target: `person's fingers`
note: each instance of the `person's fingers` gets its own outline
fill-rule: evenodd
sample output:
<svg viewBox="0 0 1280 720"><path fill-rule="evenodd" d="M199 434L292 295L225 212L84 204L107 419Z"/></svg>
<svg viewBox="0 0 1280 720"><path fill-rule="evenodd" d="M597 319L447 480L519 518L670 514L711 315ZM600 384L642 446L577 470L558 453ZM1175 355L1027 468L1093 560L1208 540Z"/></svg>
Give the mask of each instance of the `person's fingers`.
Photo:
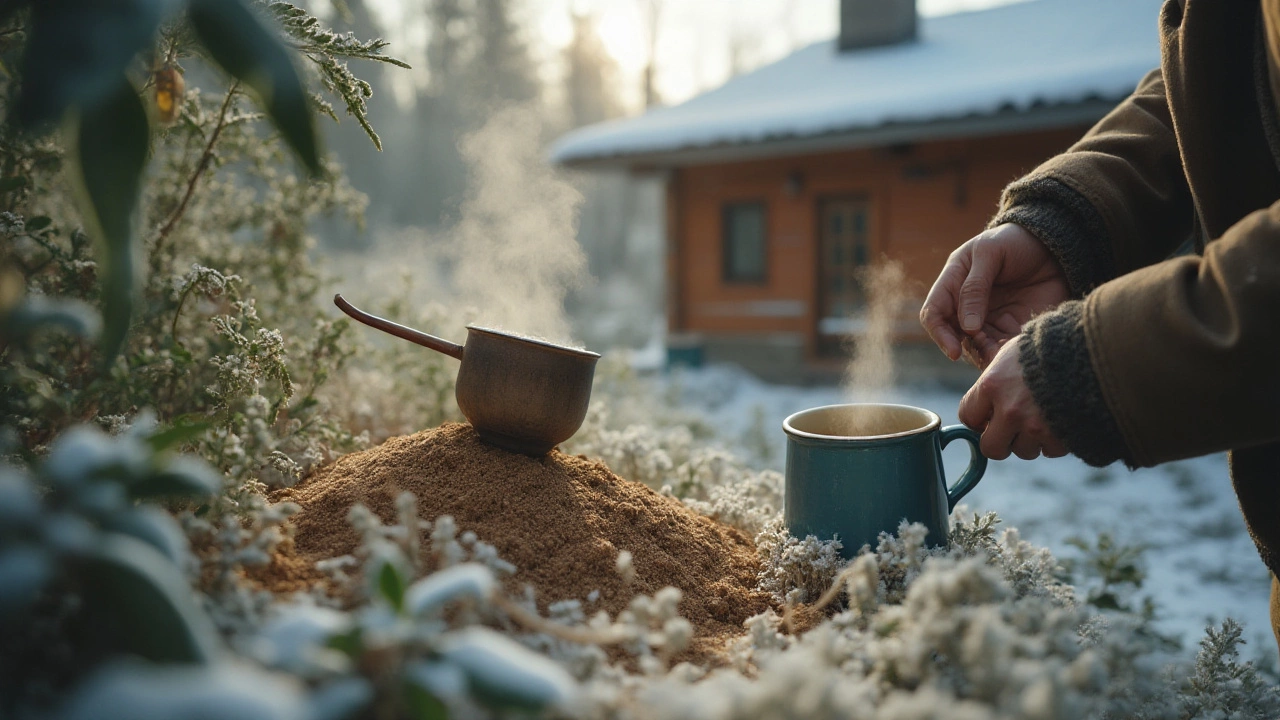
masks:
<svg viewBox="0 0 1280 720"><path fill-rule="evenodd" d="M958 311L960 327L966 333L972 335L981 329L985 321L992 285L999 272L1000 259L995 251L985 250L981 243L974 243L968 273L960 286L958 302Z"/></svg>
<svg viewBox="0 0 1280 720"><path fill-rule="evenodd" d="M1015 425L1007 415L997 413L990 421L981 436L980 445L983 455L994 460L1003 460L1008 458L1014 441L1018 434Z"/></svg>
<svg viewBox="0 0 1280 720"><path fill-rule="evenodd" d="M948 259L947 263L930 290L920 312L920 323L937 346L953 361L959 358L962 352L961 339L956 322L956 302L961 284L966 276L968 268L967 253L957 251Z"/></svg>
<svg viewBox="0 0 1280 720"><path fill-rule="evenodd" d="M961 337L961 344L963 351L963 359L968 363L979 370L984 370L984 365L981 356L976 346L972 337L966 335Z"/></svg>
<svg viewBox="0 0 1280 720"><path fill-rule="evenodd" d="M981 432L986 426L991 417L993 410L993 405L990 393L986 392L986 388L981 378L966 393L960 403L958 410L958 418L963 424L976 431Z"/></svg>
<svg viewBox="0 0 1280 720"><path fill-rule="evenodd" d="M1012 313L1006 311L1001 313L990 324L996 328L1002 335L1010 337L1021 333L1022 324L1016 319ZM987 333L993 335L997 333Z"/></svg>
<svg viewBox="0 0 1280 720"><path fill-rule="evenodd" d="M1041 445L1043 454L1047 458L1054 458L1063 457L1069 453L1065 445L1055 437L1049 436L1044 438Z"/></svg>
<svg viewBox="0 0 1280 720"><path fill-rule="evenodd" d="M986 368L992 361L1003 345L1006 338L998 338L981 331L976 335L972 337L972 345L977 356L980 368Z"/></svg>
<svg viewBox="0 0 1280 720"><path fill-rule="evenodd" d="M1045 457L1060 457L1068 453L1064 444L1051 431L1038 410L1033 410L1023 423L1023 431L1028 437L1033 439Z"/></svg>
<svg viewBox="0 0 1280 720"><path fill-rule="evenodd" d="M964 336L961 341L964 360L979 370L985 370L1000 348L999 343L985 336L980 332L976 337Z"/></svg>
<svg viewBox="0 0 1280 720"><path fill-rule="evenodd" d="M963 350L960 337L945 320L941 320L937 311L927 306L921 310L921 322L929 336L950 360L954 361L959 359Z"/></svg>
<svg viewBox="0 0 1280 720"><path fill-rule="evenodd" d="M1042 446L1040 438L1030 433L1024 432L1019 432L1014 438L1011 444L1011 449L1014 454L1021 459L1026 460L1034 460L1041 454Z"/></svg>

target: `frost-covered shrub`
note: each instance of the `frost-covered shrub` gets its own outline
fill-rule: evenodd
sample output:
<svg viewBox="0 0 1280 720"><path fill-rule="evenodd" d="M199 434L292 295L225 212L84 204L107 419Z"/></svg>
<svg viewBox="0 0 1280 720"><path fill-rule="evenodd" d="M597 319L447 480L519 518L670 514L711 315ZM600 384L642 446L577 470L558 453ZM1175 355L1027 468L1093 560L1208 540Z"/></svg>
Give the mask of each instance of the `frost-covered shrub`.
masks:
<svg viewBox="0 0 1280 720"><path fill-rule="evenodd" d="M791 536L780 518L773 518L754 539L764 567L759 575L759 588L772 594L777 601L814 602L830 587L845 563L840 553L843 546L838 539L820 540L812 535L802 539Z"/></svg>
<svg viewBox="0 0 1280 720"><path fill-rule="evenodd" d="M714 446L708 437L710 429L683 413L653 405L653 391L641 389L634 381L621 386L634 396L618 397L619 389L615 383L605 382L603 397L598 392L582 429L565 447L568 451L600 458L617 474L679 499L697 511L739 529L752 536L764 530L766 525L782 509L783 477L775 470L756 470L727 450ZM614 408L627 408L636 403L651 409L653 422L633 422L623 425L613 416Z"/></svg>
<svg viewBox="0 0 1280 720"><path fill-rule="evenodd" d="M272 594L245 581L244 569L265 567L285 538L287 519L299 509L291 503L267 505L260 487L241 488L237 493L228 492L210 502L199 515L189 510L178 514L183 529L199 550L203 560L194 574L194 582L201 591L205 609L223 634L232 637L245 634L258 627L276 600ZM229 500L239 494L239 499L232 508Z"/></svg>
<svg viewBox="0 0 1280 720"><path fill-rule="evenodd" d="M0 463L0 715L23 705L49 702L68 681L99 658L123 652L162 662L205 662L219 652L213 628L198 607L182 571L194 566L184 534L160 501L211 498L221 489L221 479L209 466L195 458L175 454L169 449L190 431L184 428L160 429L151 416L143 416L114 438L92 426L76 426L56 438L46 457L34 463Z"/></svg>
<svg viewBox="0 0 1280 720"><path fill-rule="evenodd" d="M699 449L674 471L675 484L669 488L672 493L700 512L751 534L761 532L782 509L784 486L783 475L773 470L756 471L747 467L731 453L716 449Z"/></svg>
<svg viewBox="0 0 1280 720"><path fill-rule="evenodd" d="M1051 557L1028 548L1009 531L994 543L1001 556L990 555L976 543L967 547L958 542L949 550L923 548L921 528L904 526L897 537L884 535L876 551L864 553L840 573L837 587L844 586L844 609L799 638L788 634L785 619L771 612L747 620L748 633L731 649L735 670L718 670L694 683L674 674L641 689L635 717L760 718L1060 718L1105 717L1167 718L1272 717L1280 710L1280 694L1262 681L1253 666L1237 661L1238 625L1210 631L1194 668L1166 665L1168 658L1140 627L1144 619L1132 615L1098 633L1096 616L1053 577ZM956 522L953 539L987 538L996 518L988 515L972 523ZM1200 691L1199 683L1214 685L1214 691Z"/></svg>
<svg viewBox="0 0 1280 720"><path fill-rule="evenodd" d="M1205 718L1272 718L1280 714L1280 689L1266 682L1251 664L1239 661L1239 647L1242 643L1242 626L1228 618L1219 628L1209 627L1197 653L1193 674L1181 684L1180 710L1184 717Z"/></svg>
<svg viewBox="0 0 1280 720"><path fill-rule="evenodd" d="M472 533L458 534L452 517L442 516L429 523L418 519L414 497L406 492L397 499L398 523L386 527L366 508L354 506L350 520L363 537L358 551L344 566L357 568L363 602L350 612L316 606L307 597L292 605L279 605L259 632L242 643L261 663L323 685L355 680L367 691L360 708L387 717L414 716L429 707L467 717L511 709L537 710L553 706L570 713L579 704L579 680L621 682L627 674L611 666L603 646L618 646L633 656L645 676L661 676L692 637L692 626L676 613L681 591L667 587L651 597L639 595L615 619L602 612L586 619L577 601L555 603L549 618L539 615L532 595L507 598L498 579L515 569ZM427 548L419 543L424 531L431 540Z"/></svg>

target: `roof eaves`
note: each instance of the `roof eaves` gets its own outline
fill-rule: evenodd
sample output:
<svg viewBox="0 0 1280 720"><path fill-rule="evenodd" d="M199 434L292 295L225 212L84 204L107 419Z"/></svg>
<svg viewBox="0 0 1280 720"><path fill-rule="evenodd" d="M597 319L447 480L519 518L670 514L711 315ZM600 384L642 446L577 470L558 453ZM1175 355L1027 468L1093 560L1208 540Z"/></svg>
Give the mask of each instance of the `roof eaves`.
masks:
<svg viewBox="0 0 1280 720"><path fill-rule="evenodd" d="M781 135L748 142L690 146L652 151L619 152L611 154L553 155L552 161L565 167L576 169L656 169L768 158L893 145L898 143L977 137L1051 129L1093 123L1110 111L1123 97L1091 97L1077 102L1034 105L1026 109L1006 109L993 113L946 117L910 122L892 122L870 127L860 127L809 136Z"/></svg>

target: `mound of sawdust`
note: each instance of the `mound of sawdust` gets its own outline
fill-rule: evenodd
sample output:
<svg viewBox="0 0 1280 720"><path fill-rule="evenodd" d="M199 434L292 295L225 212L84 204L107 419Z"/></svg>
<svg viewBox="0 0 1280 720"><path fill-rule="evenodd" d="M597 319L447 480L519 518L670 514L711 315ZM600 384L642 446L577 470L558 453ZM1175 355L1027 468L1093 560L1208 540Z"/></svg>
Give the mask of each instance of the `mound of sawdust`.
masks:
<svg viewBox="0 0 1280 720"><path fill-rule="evenodd" d="M693 646L681 658L707 661L720 652L726 639L743 633L742 621L770 606L768 596L753 589L761 566L752 541L740 532L694 512L680 502L613 474L603 463L554 451L541 459L514 454L483 444L469 425L448 424L436 429L391 439L379 447L345 456L273 499L296 502L302 509L294 518L294 540L259 579L275 590L293 590L318 579L313 562L355 552L359 538L346 519L349 509L359 501L388 523L394 521L396 496L405 490L416 494L420 516L429 520L445 514L454 516L460 532L473 531L519 569L506 585L512 593L532 584L541 609L558 600L578 599L589 615L603 608L614 616L638 593L651 594L669 584L684 592L679 610L695 627ZM636 575L628 586L615 571L619 551L630 550ZM599 592L595 603L587 600L594 590Z"/></svg>

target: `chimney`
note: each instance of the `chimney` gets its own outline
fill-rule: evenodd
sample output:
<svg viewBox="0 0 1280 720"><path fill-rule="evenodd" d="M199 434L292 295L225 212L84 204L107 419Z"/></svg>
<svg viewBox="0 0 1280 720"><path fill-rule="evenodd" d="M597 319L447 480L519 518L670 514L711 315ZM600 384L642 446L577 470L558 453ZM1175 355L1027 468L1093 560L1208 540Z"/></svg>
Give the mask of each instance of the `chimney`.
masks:
<svg viewBox="0 0 1280 720"><path fill-rule="evenodd" d="M917 13L915 0L840 0L840 28L837 48L842 51L901 43L914 40L917 33Z"/></svg>

